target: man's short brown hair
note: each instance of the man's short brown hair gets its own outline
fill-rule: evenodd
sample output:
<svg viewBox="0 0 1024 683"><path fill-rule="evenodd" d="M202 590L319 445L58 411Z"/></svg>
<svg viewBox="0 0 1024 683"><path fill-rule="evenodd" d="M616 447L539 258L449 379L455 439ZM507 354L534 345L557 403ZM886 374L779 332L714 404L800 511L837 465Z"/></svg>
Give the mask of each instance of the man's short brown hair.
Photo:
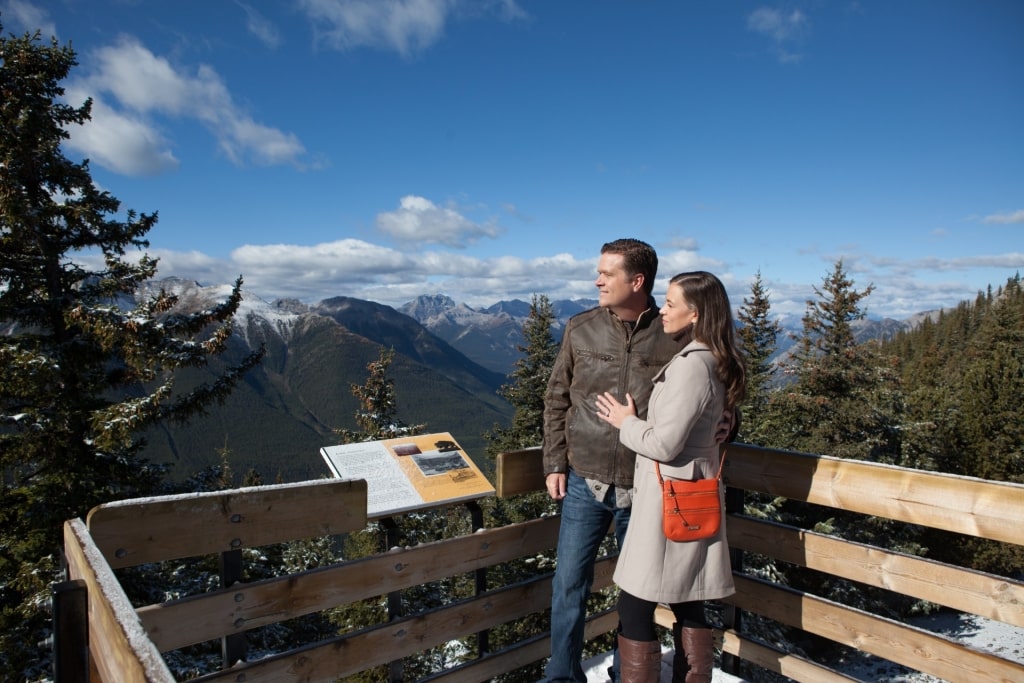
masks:
<svg viewBox="0 0 1024 683"><path fill-rule="evenodd" d="M658 268L658 259L655 249L648 244L640 240L631 238L622 238L604 244L601 249L601 254L609 253L622 255L624 260L624 267L628 275L632 276L639 273L645 277L643 286L646 294L651 295Z"/></svg>

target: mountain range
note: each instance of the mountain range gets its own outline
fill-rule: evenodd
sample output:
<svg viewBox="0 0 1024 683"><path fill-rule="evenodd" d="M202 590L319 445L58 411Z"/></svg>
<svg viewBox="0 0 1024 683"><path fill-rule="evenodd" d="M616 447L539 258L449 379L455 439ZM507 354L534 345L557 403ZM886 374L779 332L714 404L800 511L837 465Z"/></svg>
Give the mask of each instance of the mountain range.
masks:
<svg viewBox="0 0 1024 683"><path fill-rule="evenodd" d="M398 311L415 319L428 330L446 341L476 363L507 376L514 368L514 362L522 356L519 348L523 343L521 332L522 326L529 316L530 304L521 300L501 301L487 308L475 309L455 301L444 295L422 295L400 307ZM851 324L857 341L890 338L899 331L911 329L936 312L923 312L905 321L888 318L865 318ZM571 316L597 305L597 300L581 299L577 300L561 300L550 302L556 319L551 331L554 339L559 342L565 324ZM780 360L788 354L802 328L802 317L792 316L777 318L782 328L773 359Z"/></svg>
<svg viewBox="0 0 1024 683"><path fill-rule="evenodd" d="M471 360L506 377L513 371L515 362L522 355L519 348L523 343L521 330L530 313L530 303L521 300L501 301L489 307L477 310L441 294L422 295L400 307L398 311L414 319L432 333L449 343ZM550 303L556 319L552 327L552 336L558 341L565 324L571 316L597 305L597 300L558 300Z"/></svg>
<svg viewBox="0 0 1024 683"><path fill-rule="evenodd" d="M148 432L144 455L153 462L169 463L174 479L183 479L220 460L225 452L237 474L254 467L266 482L308 480L329 474L319 448L340 443L334 429L356 429L354 416L360 404L351 389L363 385L368 377L367 365L379 358L382 349L395 349L394 358L386 376L394 382L398 418L408 424L424 424L427 432L449 432L485 470L483 433L509 421L513 408L496 393L506 376L476 363L415 320L387 306L348 297L334 297L312 305L293 300L264 301L247 292L233 322L235 331L224 354L211 360L209 369L183 371L177 381L183 390L208 379L262 345L267 350L262 364L248 373L223 404L184 425L164 425ZM170 277L148 284L177 294L182 310L196 310L227 298L228 285L206 286Z"/></svg>
<svg viewBox="0 0 1024 683"><path fill-rule="evenodd" d="M149 431L145 454L151 461L171 463L173 477L181 479L220 461L225 452L236 472L256 468L266 481L298 481L328 474L318 449L339 442L334 429L355 427L354 415L359 405L351 388L365 384L368 364L378 359L382 348L396 351L387 376L394 381L398 417L407 424L425 424L427 432L449 432L486 472L489 468L485 455L484 433L511 420L512 407L497 394L521 354L521 327L529 316L530 304L519 300L503 301L478 310L439 294L419 296L398 309L364 300L338 296L312 304L287 299L266 301L247 292L235 317L235 330L226 353L212 361L209 370L184 372L180 383L200 382L262 345L267 349L263 362L238 385L225 404L183 426L168 425ZM177 293L180 307L191 311L225 299L228 285L209 286L169 277L147 285ZM858 339L879 338L913 326L918 321L860 320L856 326ZM551 332L558 341L570 316L596 305L596 300L552 301L556 321ZM780 335L778 355L785 354L792 343L789 333L800 330L784 324L786 333Z"/></svg>

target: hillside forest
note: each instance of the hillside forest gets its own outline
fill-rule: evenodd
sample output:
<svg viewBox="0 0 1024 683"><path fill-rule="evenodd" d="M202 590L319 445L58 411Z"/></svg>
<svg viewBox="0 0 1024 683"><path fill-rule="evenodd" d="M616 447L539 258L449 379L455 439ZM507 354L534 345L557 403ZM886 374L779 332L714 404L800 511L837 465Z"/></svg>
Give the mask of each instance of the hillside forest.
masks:
<svg viewBox="0 0 1024 683"><path fill-rule="evenodd" d="M180 479L144 457L145 434L169 426L217 416L219 407L267 361L283 358L281 349L257 349L233 359L224 354L230 347L243 284L238 279L223 301L195 313L182 312L177 297L162 290L136 301L157 272L155 259L128 259L127 251L149 247L145 238L158 216L122 211L118 200L92 182L88 162L72 162L60 150L68 128L88 121L91 103L65 105L61 83L76 62L72 48L42 43L37 34L0 39L0 463L3 469L0 515L0 666L5 680L46 681L51 668L45 605L51 585L60 579L61 524L101 503L133 497L225 489L272 482L274 477L225 443L219 463ZM776 356L782 332L771 311L770 291L758 275L735 315L750 380L738 440L759 445L1024 484L1024 422L1019 417L1024 388L1024 299L1019 274L890 338L857 342L853 330L874 287L858 287L839 260L808 299L802 328L786 356ZM858 524L834 513L780 499L748 499L747 513L1007 576L1020 576L1024 565L1022 548L971 539L955 539L886 523ZM488 465L500 451L539 445L544 390L557 347L551 331L555 316L548 297L536 295L522 333L521 356L490 402L506 404L510 416L479 435ZM356 375L330 378L353 410L353 428L333 430L338 443L435 430L431 424L403 422L401 405L418 387L394 380L393 369L416 365L397 348L377 344ZM261 548L252 556L250 581L378 552L381 532L376 522L361 533ZM249 648L254 657L386 621L384 601L370 601L249 633ZM215 557L120 572L119 578L136 605L218 588ZM471 531L462 516L443 510L396 519L398 542L406 546ZM541 492L512 500L487 500L484 512L487 526L513 523L557 511ZM168 664L181 680L202 675L219 667L219 642L168 653ZM898 616L930 609L849 586L824 587L837 600ZM453 600L473 589L467 582L415 587L402 593L410 611ZM437 649L403 663L409 677L425 677L456 657L473 656L475 644L467 642L455 649ZM535 616L492 632L492 647L535 635L548 627ZM509 583L552 569L550 553L530 563L510 564L488 580ZM821 579L782 567L758 568L798 588ZM537 680L537 664L507 675L507 680ZM100 266L88 267L80 256L89 250L104 256ZM370 670L356 680L387 680L387 671ZM607 593L593 607L613 604ZM349 330L334 340L356 339ZM489 403L487 415L504 414ZM461 410L477 410L471 399Z"/></svg>

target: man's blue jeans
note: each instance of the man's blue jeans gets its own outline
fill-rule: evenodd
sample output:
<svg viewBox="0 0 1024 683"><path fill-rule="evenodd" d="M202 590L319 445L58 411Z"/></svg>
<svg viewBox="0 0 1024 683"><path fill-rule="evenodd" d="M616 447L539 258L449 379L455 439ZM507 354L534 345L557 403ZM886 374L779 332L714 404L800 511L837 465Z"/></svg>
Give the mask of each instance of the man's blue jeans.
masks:
<svg viewBox="0 0 1024 683"><path fill-rule="evenodd" d="M567 493L562 505L560 528L557 550L557 563L553 581L551 620L551 656L546 669L547 680L551 682L569 681L584 683L586 679L581 664L587 598L590 593L594 577L594 565L599 548L613 520L615 524L615 535L620 549L624 538L630 514L630 508L615 508L615 489L608 490L603 501L597 500L588 488L584 479L570 470L567 483Z"/></svg>

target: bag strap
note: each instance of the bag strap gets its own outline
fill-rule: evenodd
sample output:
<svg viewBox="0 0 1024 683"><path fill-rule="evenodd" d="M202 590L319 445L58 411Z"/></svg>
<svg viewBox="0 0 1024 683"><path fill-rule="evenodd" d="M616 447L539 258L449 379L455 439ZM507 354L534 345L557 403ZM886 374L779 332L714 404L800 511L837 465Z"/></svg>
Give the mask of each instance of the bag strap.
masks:
<svg viewBox="0 0 1024 683"><path fill-rule="evenodd" d="M715 478L720 480L725 459L727 452L727 447L723 447L721 451L719 468ZM660 469L660 462L655 460L656 472L660 484L663 486L664 482Z"/></svg>

